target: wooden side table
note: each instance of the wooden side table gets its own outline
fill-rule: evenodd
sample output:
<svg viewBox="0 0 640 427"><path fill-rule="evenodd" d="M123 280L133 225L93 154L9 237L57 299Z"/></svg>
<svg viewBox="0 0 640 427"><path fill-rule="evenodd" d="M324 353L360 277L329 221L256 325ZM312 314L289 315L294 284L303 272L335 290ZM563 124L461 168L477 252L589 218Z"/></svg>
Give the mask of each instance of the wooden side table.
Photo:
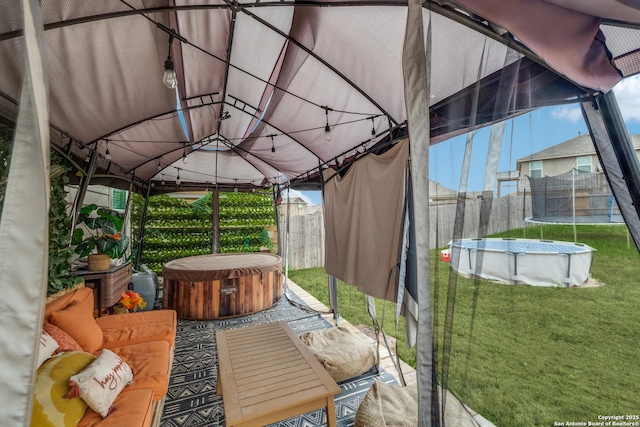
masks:
<svg viewBox="0 0 640 427"><path fill-rule="evenodd" d="M99 317L102 313L102 307L110 307L114 305L120 300L122 291L126 291L131 280L131 263L124 263L124 264L99 271L92 271L85 269L78 270L70 272L70 276L78 276L83 277L86 286L95 289L95 294L96 302L94 306L97 308Z"/></svg>

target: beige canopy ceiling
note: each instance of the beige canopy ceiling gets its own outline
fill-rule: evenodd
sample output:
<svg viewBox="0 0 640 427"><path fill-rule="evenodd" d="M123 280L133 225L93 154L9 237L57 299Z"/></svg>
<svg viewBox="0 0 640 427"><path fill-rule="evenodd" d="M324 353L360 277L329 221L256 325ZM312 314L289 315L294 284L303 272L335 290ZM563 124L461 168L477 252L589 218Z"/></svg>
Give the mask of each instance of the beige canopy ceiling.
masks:
<svg viewBox="0 0 640 427"><path fill-rule="evenodd" d="M53 147L71 156L82 168L92 152L98 152L97 173L113 175L134 181L140 191L153 179L155 191L175 191L178 176L182 189L222 186L265 186L275 183L314 181L319 169L344 163L377 144L406 133L401 55L407 15L406 2L391 0L333 1L295 1L115 0L92 2L41 0L45 26L46 64L50 86L50 121ZM461 0L425 2L423 9L424 26L432 24L431 114L432 143L541 105L581 101L597 91L608 91L622 77L640 72L640 11L617 0L522 0L506 2ZM16 120L23 72L24 42L21 29L22 11L17 2L1 2L0 13L0 118L12 122ZM515 102L501 109L494 90L505 76L517 79ZM170 50L178 81L175 91L163 86L164 65ZM480 100L476 117L471 123L471 86L480 80ZM327 122L331 131L331 141L324 139Z"/></svg>

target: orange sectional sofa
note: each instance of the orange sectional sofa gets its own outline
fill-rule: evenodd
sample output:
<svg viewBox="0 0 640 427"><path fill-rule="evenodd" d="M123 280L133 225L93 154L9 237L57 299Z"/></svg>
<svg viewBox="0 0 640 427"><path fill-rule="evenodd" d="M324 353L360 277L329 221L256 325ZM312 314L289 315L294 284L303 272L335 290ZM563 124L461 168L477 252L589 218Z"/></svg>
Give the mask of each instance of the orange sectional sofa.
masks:
<svg viewBox="0 0 640 427"><path fill-rule="evenodd" d="M81 287L62 296L46 305L44 317L44 322L53 324L75 339L83 351L97 356L105 349L109 349L128 364L134 373L134 382L125 387L113 404L114 409L105 419L88 407L77 426L84 427L158 426L161 418L168 387L173 357L177 320L175 310L158 310L106 316L93 319L94 298L92 288Z"/></svg>

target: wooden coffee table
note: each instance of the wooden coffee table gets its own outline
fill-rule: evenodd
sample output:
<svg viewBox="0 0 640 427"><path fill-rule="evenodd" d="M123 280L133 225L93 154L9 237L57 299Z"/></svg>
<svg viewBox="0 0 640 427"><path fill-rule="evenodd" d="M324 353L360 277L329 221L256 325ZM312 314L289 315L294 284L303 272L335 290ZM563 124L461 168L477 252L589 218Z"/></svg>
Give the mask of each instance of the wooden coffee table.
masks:
<svg viewBox="0 0 640 427"><path fill-rule="evenodd" d="M216 340L218 355L218 393L222 393L227 427L244 426L262 426L321 408L326 408L327 426L336 427L334 395L340 392L340 388L312 354L302 343L285 321L263 325L216 332Z"/></svg>

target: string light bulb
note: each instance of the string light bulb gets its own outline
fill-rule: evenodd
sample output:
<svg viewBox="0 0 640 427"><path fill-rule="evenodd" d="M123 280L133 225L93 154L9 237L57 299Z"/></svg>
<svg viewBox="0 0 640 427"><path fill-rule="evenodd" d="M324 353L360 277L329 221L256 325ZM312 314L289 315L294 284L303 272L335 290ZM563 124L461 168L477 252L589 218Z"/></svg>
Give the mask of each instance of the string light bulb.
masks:
<svg viewBox="0 0 640 427"><path fill-rule="evenodd" d="M162 174L162 175L161 185L163 186L165 185L164 174Z"/></svg>
<svg viewBox="0 0 640 427"><path fill-rule="evenodd" d="M162 81L167 88L172 90L176 88L177 82L177 77L175 71L173 62L170 55L169 55L167 59L164 64L164 72Z"/></svg>
<svg viewBox="0 0 640 427"><path fill-rule="evenodd" d="M177 172L176 185L180 186L179 185L181 184L180 173L180 169L177 169Z"/></svg>
<svg viewBox="0 0 640 427"><path fill-rule="evenodd" d="M276 151L274 143L274 136L272 135L270 135L272 144L271 151L272 152L271 157L272 159L276 159Z"/></svg>
<svg viewBox="0 0 640 427"><path fill-rule="evenodd" d="M161 162L159 158L158 163L156 170L158 173L161 169Z"/></svg>
<svg viewBox="0 0 640 427"><path fill-rule="evenodd" d="M105 156L108 161L111 161L111 157L110 152L108 146L108 140L106 140L106 147Z"/></svg>
<svg viewBox="0 0 640 427"><path fill-rule="evenodd" d="M370 141L372 143L374 143L376 139L376 135L375 126L374 117L371 117L372 123L372 127Z"/></svg>
<svg viewBox="0 0 640 427"><path fill-rule="evenodd" d="M164 69L163 80L162 78L163 83L167 88L172 90L176 88L177 82L177 77L175 71L174 64L171 55L171 48L174 36L170 34L169 43L169 51L168 56L164 63Z"/></svg>
<svg viewBox="0 0 640 427"><path fill-rule="evenodd" d="M324 139L327 141L331 141L332 139L331 130L328 121L328 112L329 108L327 107L322 107L325 109L326 117L326 122L324 134Z"/></svg>
<svg viewBox="0 0 640 427"><path fill-rule="evenodd" d="M186 144L184 144L184 148L183 152L182 161L183 164L187 164L188 162L186 151Z"/></svg>

